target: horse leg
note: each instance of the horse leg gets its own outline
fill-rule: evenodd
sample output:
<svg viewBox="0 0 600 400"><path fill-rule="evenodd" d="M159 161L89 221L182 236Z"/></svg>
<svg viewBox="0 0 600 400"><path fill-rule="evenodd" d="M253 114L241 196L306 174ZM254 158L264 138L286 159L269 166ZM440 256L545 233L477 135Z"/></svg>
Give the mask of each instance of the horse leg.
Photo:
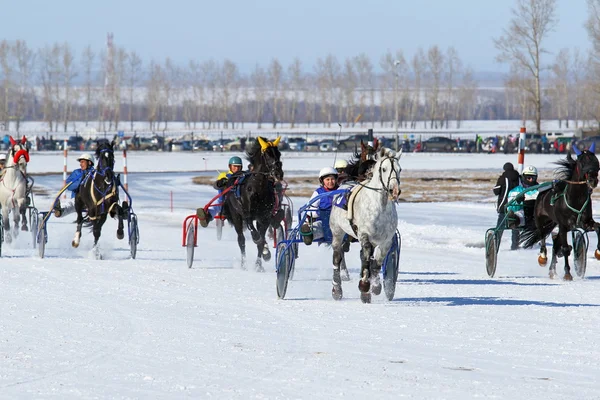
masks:
<svg viewBox="0 0 600 400"><path fill-rule="evenodd" d="M79 246L81 235L81 231L83 223L83 218L81 210L77 210L77 217L76 222L77 226L76 227L76 231L74 237L72 241L72 247L76 248Z"/></svg>
<svg viewBox="0 0 600 400"><path fill-rule="evenodd" d="M594 222L594 228L596 232L597 236L597 248L594 253L595 258L598 260L600 260L600 224L596 222Z"/></svg>
<svg viewBox="0 0 600 400"><path fill-rule="evenodd" d="M545 242L545 238L540 241L540 252L538 256L538 263L541 267L545 267L547 263L547 250Z"/></svg>
<svg viewBox="0 0 600 400"><path fill-rule="evenodd" d="M361 249L361 278L359 281L358 286L361 293L361 300L365 303L370 303L371 299L371 296L369 292L371 287L370 280L370 272L371 258L373 251L373 247L366 236L365 234L360 237Z"/></svg>
<svg viewBox="0 0 600 400"><path fill-rule="evenodd" d="M562 227L559 231L558 237L560 245L560 252L564 258L564 275L563 279L566 281L572 281L573 278L570 272L570 267L568 258L573 247L568 244L567 237L568 232L567 229L562 229Z"/></svg>
<svg viewBox="0 0 600 400"><path fill-rule="evenodd" d="M333 257L333 268L332 291L332 296L334 300L340 300L343 296L342 283L342 279L340 273L341 267L345 265L344 253L342 247L342 240L339 235L334 234L332 239Z"/></svg>
<svg viewBox="0 0 600 400"><path fill-rule="evenodd" d="M19 209L22 220L21 229L21 231L27 232L28 230L27 220L26 216L27 206L24 204L22 204Z"/></svg>
<svg viewBox="0 0 600 400"><path fill-rule="evenodd" d="M549 275L550 279L554 279L557 275L556 271L556 267L558 254L560 250L560 245L558 239L558 234L553 233L552 236L553 245L552 252L552 256L550 265L549 270Z"/></svg>
<svg viewBox="0 0 600 400"><path fill-rule="evenodd" d="M11 243L12 241L12 235L10 231L10 226L9 211L8 206L5 205L2 209L2 216L4 229L4 233L5 237L4 238L7 243Z"/></svg>
<svg viewBox="0 0 600 400"><path fill-rule="evenodd" d="M13 208L13 220L14 224L13 229L14 237L16 238L18 235L19 230L20 216L19 211L17 208Z"/></svg>
<svg viewBox="0 0 600 400"><path fill-rule="evenodd" d="M114 207L117 207L118 226L116 235L118 240L122 240L124 237L124 225L123 221L125 216L124 215L124 211L122 207L117 202Z"/></svg>
<svg viewBox="0 0 600 400"><path fill-rule="evenodd" d="M268 229L269 223L264 223L263 221L257 220L257 230L260 236L259 240L260 241L256 242L258 252L257 257L255 264L255 268L257 272L264 272L264 269L262 265L262 259L269 261L271 257L271 254L265 239L266 230Z"/></svg>
<svg viewBox="0 0 600 400"><path fill-rule="evenodd" d="M254 243L258 244L258 241L260 241L261 236L257 229L254 227L253 220L251 219L246 219L245 223L247 227L251 234L252 239Z"/></svg>
<svg viewBox="0 0 600 400"><path fill-rule="evenodd" d="M230 218L234 225L237 235L237 239L241 254L241 269L245 270L246 268L245 240L244 233L243 222L237 214L233 213Z"/></svg>

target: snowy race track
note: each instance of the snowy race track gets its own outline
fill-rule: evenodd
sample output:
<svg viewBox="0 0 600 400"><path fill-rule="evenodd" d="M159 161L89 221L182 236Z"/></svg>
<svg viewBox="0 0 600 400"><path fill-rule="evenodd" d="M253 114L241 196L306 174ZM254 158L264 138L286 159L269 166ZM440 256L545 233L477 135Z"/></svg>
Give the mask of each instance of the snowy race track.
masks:
<svg viewBox="0 0 600 400"><path fill-rule="evenodd" d="M331 299L331 249L301 246L294 279L290 282L286 300L277 300L273 260L266 264L267 272L241 271L234 229L226 225L222 241L217 241L214 225L200 231L194 267L188 270L181 242L182 219L213 196L212 189L191 185L193 173L173 174L130 174L130 186L141 234L137 260L130 260L127 242L115 239L116 221L108 220L100 238L104 261L90 259L92 235L85 231L79 250L69 247L75 228L72 217L50 220L46 259L38 259L28 234L22 234L11 247L4 246L0 272L0 398L295 398L454 399L477 398L529 399L590 399L599 397L600 349L600 263L589 257L587 278L569 283L547 279L547 270L536 266L536 250L509 251L506 236L501 247L496 278L486 276L483 245L484 231L496 222L492 203L398 204L403 242L396 299L388 303L382 294L370 306L360 303L357 282L359 263L356 244L347 258L353 281L344 284L344 299L338 303ZM61 176L38 177L35 183L52 191L61 186ZM50 198L38 196L35 201L39 209L48 209ZM254 259L255 247L248 243L249 262ZM169 210L171 190L174 195L174 211ZM590 248L596 246L596 238L590 235ZM307 199L294 199L296 208Z"/></svg>

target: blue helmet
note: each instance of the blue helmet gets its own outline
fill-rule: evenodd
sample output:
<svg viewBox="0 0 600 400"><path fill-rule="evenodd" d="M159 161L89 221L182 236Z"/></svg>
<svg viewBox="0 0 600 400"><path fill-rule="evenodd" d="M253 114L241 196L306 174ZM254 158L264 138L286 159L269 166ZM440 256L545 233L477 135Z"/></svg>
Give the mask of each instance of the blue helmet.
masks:
<svg viewBox="0 0 600 400"><path fill-rule="evenodd" d="M241 158L237 156L234 156L229 159L228 165L236 165L243 166Z"/></svg>

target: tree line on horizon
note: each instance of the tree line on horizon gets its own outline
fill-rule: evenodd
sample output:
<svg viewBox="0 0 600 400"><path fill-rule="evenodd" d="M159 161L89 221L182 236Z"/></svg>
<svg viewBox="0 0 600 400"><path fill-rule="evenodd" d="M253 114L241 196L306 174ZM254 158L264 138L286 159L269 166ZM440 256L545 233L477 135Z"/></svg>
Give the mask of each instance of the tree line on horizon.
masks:
<svg viewBox="0 0 600 400"><path fill-rule="evenodd" d="M22 40L0 42L0 129L18 131L23 121L44 121L49 131L68 130L70 121L82 121L99 130L133 129L133 121L147 121L151 130L167 129L170 122L184 122L189 129L244 129L244 123L256 123L259 129L268 124L273 128L284 126L294 128L298 124L330 127L340 122L345 126L408 128L459 128L463 120L517 119L522 121L533 120L540 132L541 119L556 119L567 128L571 119L577 127L587 121L600 121L600 0L587 0L589 14L586 26L593 47L588 55L576 48L557 50L552 63L543 65L542 54L551 52L543 46L544 40L556 25L556 0L517 0L509 26L494 43L499 52L497 59L510 64L510 71L501 89L479 87L472 69L464 64L453 46L443 51L437 44L420 50L408 58L401 49L385 52L377 62L382 73L376 73L374 62L363 53L340 61L333 53L319 59L310 72L305 72L300 58L285 66L275 57L266 65L257 65L249 74L242 74L233 60L191 60L185 65L177 65L168 58L161 62L153 61L146 65L135 51L119 47L95 51L89 45L77 56L69 43L57 43L33 50Z"/></svg>

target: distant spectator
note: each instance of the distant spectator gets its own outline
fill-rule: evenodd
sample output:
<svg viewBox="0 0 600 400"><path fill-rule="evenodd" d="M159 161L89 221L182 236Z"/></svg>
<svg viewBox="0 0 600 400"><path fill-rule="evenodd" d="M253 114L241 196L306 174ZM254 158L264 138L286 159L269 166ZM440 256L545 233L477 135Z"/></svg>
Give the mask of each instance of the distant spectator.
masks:
<svg viewBox="0 0 600 400"><path fill-rule="evenodd" d="M241 151L245 151L246 145L246 138L244 137L243 136L240 140L240 145Z"/></svg>

